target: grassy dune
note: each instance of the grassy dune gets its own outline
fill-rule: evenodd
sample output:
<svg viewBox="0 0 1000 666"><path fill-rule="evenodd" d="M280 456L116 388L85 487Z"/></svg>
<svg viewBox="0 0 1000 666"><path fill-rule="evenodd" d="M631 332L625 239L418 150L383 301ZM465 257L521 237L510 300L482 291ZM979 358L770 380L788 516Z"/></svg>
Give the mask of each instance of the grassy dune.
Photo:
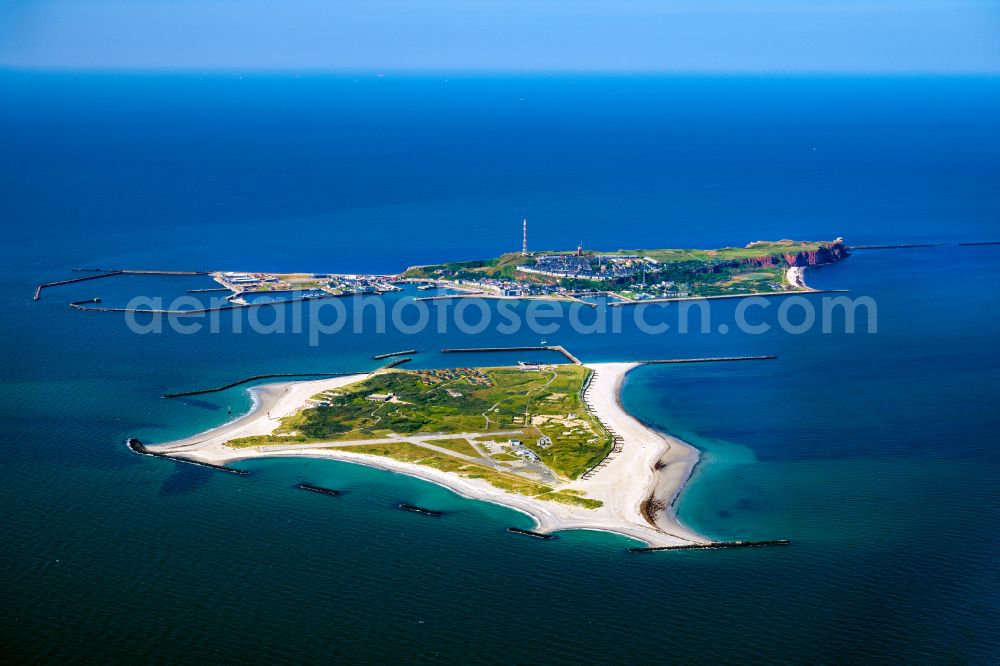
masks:
<svg viewBox="0 0 1000 666"><path fill-rule="evenodd" d="M383 438L395 435L417 435L481 433L488 439L491 432L516 431L522 434L512 436L531 448L558 477L575 479L604 456L611 447L610 438L587 411L579 395L589 370L578 366L550 366L538 371L505 368L428 371L396 370L377 374L362 382L314 396L315 405L284 419L273 435L242 438L227 443L234 447L306 442L332 442ZM471 456L480 455L465 440L431 440L435 445ZM537 442L544 434L551 439L551 445L543 448ZM390 400L368 400L373 394L392 395ZM510 435L496 435L496 441L505 442ZM498 454L498 461L512 458L509 454Z"/></svg>

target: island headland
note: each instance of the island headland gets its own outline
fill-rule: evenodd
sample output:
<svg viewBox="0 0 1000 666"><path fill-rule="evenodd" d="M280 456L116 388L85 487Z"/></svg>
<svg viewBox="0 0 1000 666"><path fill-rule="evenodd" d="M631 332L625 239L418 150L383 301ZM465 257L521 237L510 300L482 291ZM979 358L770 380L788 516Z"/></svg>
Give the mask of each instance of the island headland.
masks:
<svg viewBox="0 0 1000 666"><path fill-rule="evenodd" d="M362 464L427 480L469 498L506 506L530 516L539 535L574 529L606 531L630 537L654 548L708 546L716 543L679 522L674 506L700 457L696 448L651 428L626 412L619 396L627 374L639 363L596 363L582 365L523 364L513 367L404 371L392 369L328 379L268 384L252 388L254 407L250 413L216 429L177 441L143 446L145 452L218 466L252 458L303 456Z"/></svg>

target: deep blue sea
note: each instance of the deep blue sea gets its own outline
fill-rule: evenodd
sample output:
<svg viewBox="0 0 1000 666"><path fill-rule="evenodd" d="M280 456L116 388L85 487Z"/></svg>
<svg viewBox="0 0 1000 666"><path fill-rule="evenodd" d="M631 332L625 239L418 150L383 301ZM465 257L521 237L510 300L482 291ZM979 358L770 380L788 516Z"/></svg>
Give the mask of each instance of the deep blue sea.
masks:
<svg viewBox="0 0 1000 666"><path fill-rule="evenodd" d="M0 75L0 259L4 268L0 343L2 653L8 662L581 663L692 661L727 663L997 663L1000 659L1000 287L1000 245L959 245L1000 239L1000 80L987 78L410 77L54 75L3 71ZM170 299L213 284L205 277L114 277L33 293L36 283L79 276L72 267L395 272L409 265L518 250L525 216L532 248L716 247L764 239L845 237L849 244L944 244L935 247L857 251L843 263L806 272L809 284L869 297L877 304L877 334L862 320L850 335L841 318L798 335L779 330L777 303L753 311L769 333L720 332L736 317L737 302L715 302L707 332L645 334L628 315L617 332L588 335L564 325L544 336L587 361L763 354L779 356L769 362L641 367L627 379L622 400L642 419L699 447L705 454L677 507L682 520L714 538L792 538L791 547L635 555L623 537L577 531L543 543L504 531L529 522L517 512L467 500L415 479L329 461L249 461L247 478L132 454L122 440L165 441L218 425L251 407L245 387L181 400L161 400L162 393L218 385L255 374L367 370L375 353L418 347L412 368L511 362L511 356L442 355L442 346L538 344L534 330L504 335L493 318L481 333L373 331L368 311L311 346L308 333L231 332L250 312L222 314L218 332L135 334L121 315L74 312L67 303L96 297L113 306L140 295ZM448 511L440 520L397 511L400 500ZM338 499L292 489L301 480L343 489ZM289 305L255 308L266 322ZM418 294L410 290L384 297L389 306Z"/></svg>

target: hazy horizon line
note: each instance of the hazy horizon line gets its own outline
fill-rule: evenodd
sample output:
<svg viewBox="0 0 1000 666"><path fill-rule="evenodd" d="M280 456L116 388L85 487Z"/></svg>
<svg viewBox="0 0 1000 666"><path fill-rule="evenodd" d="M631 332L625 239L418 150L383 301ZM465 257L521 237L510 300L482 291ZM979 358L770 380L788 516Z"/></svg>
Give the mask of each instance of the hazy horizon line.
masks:
<svg viewBox="0 0 1000 666"><path fill-rule="evenodd" d="M951 70L853 70L749 69L729 70L707 69L701 70L605 69L541 68L537 69L511 68L482 68L460 69L432 68L342 68L320 67L311 68L161 67L56 67L13 65L0 63L0 72L14 73L62 74L179 75L253 76L260 75L305 76L359 76L381 78L392 76L421 77L537 76L618 77L697 77L737 78L746 77L818 78L1000 78L1000 70L973 69Z"/></svg>

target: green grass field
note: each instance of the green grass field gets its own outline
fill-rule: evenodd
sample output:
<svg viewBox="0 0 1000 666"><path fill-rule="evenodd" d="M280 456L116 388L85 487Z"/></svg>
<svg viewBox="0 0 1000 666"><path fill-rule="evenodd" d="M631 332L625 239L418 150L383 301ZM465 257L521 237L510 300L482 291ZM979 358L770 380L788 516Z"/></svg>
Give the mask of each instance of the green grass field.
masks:
<svg viewBox="0 0 1000 666"><path fill-rule="evenodd" d="M784 279L785 255L813 251L831 244L827 242L777 241L759 241L742 248L696 249L645 249L604 251L598 250L588 251L587 255L637 255L659 261L659 266L649 270L650 280L673 282L691 295L704 296L736 294L769 293L789 288ZM567 288L609 290L628 295L638 290L648 291L635 276L614 282L597 280L561 278L516 271L518 266L530 266L536 262L532 257L524 257L519 253L507 253L493 259L466 261L410 268L403 277L457 280L478 280L486 278L503 278L544 285L561 285ZM774 266L763 266L748 260L773 258ZM572 251L547 251L542 254L572 254Z"/></svg>
<svg viewBox="0 0 1000 666"><path fill-rule="evenodd" d="M362 382L314 396L320 404L284 418L273 435L242 438L230 441L228 446L239 447L305 442L336 442L383 438L391 435L482 434L515 430L519 435L497 435L494 439L504 442L512 436L537 453L545 465L558 477L574 480L604 457L611 448L611 439L585 407L579 395L589 370L573 364L530 370L504 368L421 371L395 370L379 373ZM480 457L470 444L462 439L436 440L431 443L469 456ZM538 441L544 434L552 439L549 447L538 446ZM373 394L392 395L391 400L369 400ZM498 460L511 460L510 454L498 453Z"/></svg>
<svg viewBox="0 0 1000 666"><path fill-rule="evenodd" d="M586 498L574 493L555 491L550 486L512 474L498 471L480 464L469 462L406 442L353 446L346 450L357 453L387 457L404 462L424 465L469 478L481 479L504 491L587 508L597 508L603 505L600 501Z"/></svg>
<svg viewBox="0 0 1000 666"><path fill-rule="evenodd" d="M434 439L426 440L426 443L441 447L464 455L475 457L481 457L481 455L467 440L458 438L449 438L447 439Z"/></svg>

